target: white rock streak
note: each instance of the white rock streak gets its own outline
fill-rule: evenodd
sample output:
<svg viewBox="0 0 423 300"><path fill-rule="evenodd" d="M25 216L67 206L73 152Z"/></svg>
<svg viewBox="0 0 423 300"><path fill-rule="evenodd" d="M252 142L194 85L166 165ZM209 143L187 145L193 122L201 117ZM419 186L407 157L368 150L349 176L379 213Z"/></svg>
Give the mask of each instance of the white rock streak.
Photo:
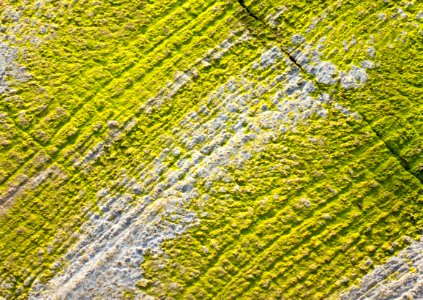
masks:
<svg viewBox="0 0 423 300"><path fill-rule="evenodd" d="M34 47L38 46L45 40L52 38L55 34L56 27L51 24L44 24L36 18L22 20L22 11L29 8L22 4L16 9L9 7L2 10L0 14L0 95L12 91L11 86L14 84L28 81L31 77L24 67L17 62L20 51L24 49L24 45L29 42ZM33 7L34 11L44 5L40 1L38 7ZM38 33L42 33L41 37Z"/></svg>
<svg viewBox="0 0 423 300"><path fill-rule="evenodd" d="M200 222L196 213L187 209L191 203L200 199L207 199L207 195L200 195L198 188L202 184L206 191L212 189L214 181L222 179L232 180L225 170L228 165L242 166L274 138L288 130L296 130L296 125L315 115L325 118L328 111L323 107L332 103L328 94L317 95L317 89L312 81L304 79L299 69L286 58L278 47L274 47L262 54L260 58L240 74L215 90L198 110L187 113L179 128L174 127L172 140L180 144L169 144L148 166L140 165L141 173L135 179L125 175L120 182L125 191L118 194L112 194L105 189L98 191L100 212L92 215L83 226L79 241L66 255L67 263L63 271L44 286L35 283L31 299L92 299L96 297L103 299L117 299L126 291L140 292L134 286L143 277L143 271L140 267L146 252L160 253L162 241L175 238ZM264 70L274 68L278 63L280 72L269 75L265 83L247 80L256 69ZM168 91L160 95L174 95L172 91L191 80L178 80L179 83L169 85ZM176 156L176 161L170 169L164 162L168 155ZM259 100L265 94L272 100L272 109ZM159 95L150 105L160 105L164 98ZM138 297L148 297L138 293ZM324 65L319 72L324 72Z"/></svg>
<svg viewBox="0 0 423 300"><path fill-rule="evenodd" d="M366 300L411 299L423 299L423 238L419 241L416 241L397 255L389 259L385 264L378 266L371 272L362 278L359 286L351 288L350 290L341 296L341 300Z"/></svg>

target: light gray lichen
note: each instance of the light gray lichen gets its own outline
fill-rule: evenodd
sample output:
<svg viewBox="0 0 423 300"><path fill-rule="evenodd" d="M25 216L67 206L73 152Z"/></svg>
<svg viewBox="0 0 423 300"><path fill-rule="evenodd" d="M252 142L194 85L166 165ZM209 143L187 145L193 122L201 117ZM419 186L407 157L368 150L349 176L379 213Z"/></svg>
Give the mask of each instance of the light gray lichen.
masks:
<svg viewBox="0 0 423 300"><path fill-rule="evenodd" d="M293 36L291 40L292 40L292 41L295 45L299 45L305 42L305 38L300 34L297 34L293 35Z"/></svg>
<svg viewBox="0 0 423 300"><path fill-rule="evenodd" d="M23 10L29 8L24 4L15 8L11 7L6 7L1 11L0 18L0 48L0 95L9 92L13 92L13 85L28 81L31 77L24 66L18 63L18 58L25 48L25 44L29 41L33 47L37 47L45 40L49 39L55 35L55 25L49 24L43 24L36 18L26 19L22 20ZM43 37L37 36L37 33L41 33ZM39 7L44 5L40 2Z"/></svg>
<svg viewBox="0 0 423 300"><path fill-rule="evenodd" d="M264 52L254 64L264 69L278 64L285 67L266 82L259 83L247 80L245 76L251 69L246 68L236 77L229 80L210 94L206 106L195 112L188 112L182 120L178 129L172 131L172 140L149 164L144 162L139 166L140 174L136 177L124 176L115 184L122 188L118 194L112 194L107 186L99 191L98 205L103 214L92 214L82 228L77 244L67 252L65 269L45 285L35 284L30 299L91 299L95 296L102 296L108 299L122 297L124 291L141 292L134 289L135 284L143 279L143 271L140 267L146 252L161 254L161 244L166 240L174 238L200 222L196 213L187 209L191 202L202 198L197 187L202 181L206 190L212 191L214 182L219 179L228 182L233 180L226 171L227 166L233 165L241 168L247 160L251 159L275 138L289 130L295 131L298 124L302 123L314 115L326 118L328 111L324 106L332 105L346 115L354 113L332 102L328 94L312 95L318 90L312 81L304 78L302 72L275 46ZM296 57L303 56L304 68L316 76L316 80L325 84L334 84L339 80L338 75L341 71L331 62L321 61L318 52L311 48L307 53L296 53ZM115 128L109 139L74 164L83 167L104 152L102 147L111 145L122 132L130 131L136 123L136 118L130 124ZM158 106L178 88L191 82L188 72L177 76L175 83L171 83L166 90L149 102L149 107ZM364 69L353 66L347 74L357 83L365 83L367 76ZM267 92L275 107L260 104L260 98ZM176 160L171 169L164 163L170 154ZM226 49L233 44L229 42L219 46ZM285 87L283 91L274 88L278 84ZM303 202L304 207L308 206L311 202ZM139 293L137 297L148 297ZM262 109L256 110L256 105Z"/></svg>
<svg viewBox="0 0 423 300"><path fill-rule="evenodd" d="M397 255L389 259L385 264L375 267L374 270L362 278L360 284L351 288L341 296L341 300L377 300L400 299L423 299L423 238L418 241L411 241L411 245L402 251Z"/></svg>

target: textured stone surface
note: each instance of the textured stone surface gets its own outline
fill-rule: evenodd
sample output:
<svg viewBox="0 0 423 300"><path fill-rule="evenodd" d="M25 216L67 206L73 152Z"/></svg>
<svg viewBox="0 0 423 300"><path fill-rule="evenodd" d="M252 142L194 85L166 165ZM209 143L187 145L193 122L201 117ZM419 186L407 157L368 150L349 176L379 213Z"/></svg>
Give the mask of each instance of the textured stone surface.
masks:
<svg viewBox="0 0 423 300"><path fill-rule="evenodd" d="M422 240L419 241L415 241L408 247L382 265L376 266L374 270L367 275L363 277L358 287L354 287L349 291L341 296L341 299L423 299L423 248Z"/></svg>
<svg viewBox="0 0 423 300"><path fill-rule="evenodd" d="M421 244L422 208L422 67L423 5L418 1L292 1L288 4L278 0L212 1L171 0L149 1L61 1L2 0L1 6L0 49L0 299L378 299L421 298Z"/></svg>

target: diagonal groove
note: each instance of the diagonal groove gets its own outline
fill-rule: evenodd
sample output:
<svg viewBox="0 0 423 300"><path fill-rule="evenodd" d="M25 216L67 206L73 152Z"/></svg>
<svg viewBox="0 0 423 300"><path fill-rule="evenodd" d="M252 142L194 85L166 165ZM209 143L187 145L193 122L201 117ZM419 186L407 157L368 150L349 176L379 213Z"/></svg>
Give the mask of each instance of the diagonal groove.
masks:
<svg viewBox="0 0 423 300"><path fill-rule="evenodd" d="M389 151L392 156L396 158L405 171L409 173L414 177L421 183L423 184L423 176L420 176L412 172L409 163L403 158L390 146L386 142L380 133L372 127L370 123L363 112L358 109L358 114L377 137L377 138L381 140ZM274 29L270 27L267 23L251 12L251 11L246 5L244 0L238 0L238 2L242 7L248 14L250 16L261 23L268 29L273 30L275 35L276 39L279 40L279 35L276 28ZM304 69L295 59L290 52L285 49L281 46L279 47L282 51L304 74L309 75ZM316 85L319 90L322 91L320 84L316 81L314 77L310 79L316 84ZM350 102L342 93L341 97L348 102ZM269 40L273 40L271 38L265 37Z"/></svg>
<svg viewBox="0 0 423 300"><path fill-rule="evenodd" d="M243 0L238 0L238 2L248 14L250 16L261 23L267 28L273 30L275 35L276 39L279 40L279 36L277 30L278 29L272 29L271 27L258 17L252 13L250 9L245 5L245 1ZM291 54L291 53L284 48L285 47L280 46L280 48L282 51L289 59L291 61L299 68L304 72L306 71L303 68L296 60ZM269 40L271 39L269 38L268 38Z"/></svg>

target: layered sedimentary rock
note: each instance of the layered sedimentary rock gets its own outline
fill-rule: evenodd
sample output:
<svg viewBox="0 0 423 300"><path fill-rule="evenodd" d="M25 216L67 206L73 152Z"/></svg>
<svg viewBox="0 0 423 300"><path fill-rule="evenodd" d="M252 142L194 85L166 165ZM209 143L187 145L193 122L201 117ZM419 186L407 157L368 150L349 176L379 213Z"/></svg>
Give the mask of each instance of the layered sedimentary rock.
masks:
<svg viewBox="0 0 423 300"><path fill-rule="evenodd" d="M0 298L11 299L323 299L384 299L421 296L422 172L422 71L423 5L416 1L398 3L393 1L293 1L288 4L277 0L255 1L123 1L114 2L98 1L5 1L1 4L0 69L0 183Z"/></svg>

